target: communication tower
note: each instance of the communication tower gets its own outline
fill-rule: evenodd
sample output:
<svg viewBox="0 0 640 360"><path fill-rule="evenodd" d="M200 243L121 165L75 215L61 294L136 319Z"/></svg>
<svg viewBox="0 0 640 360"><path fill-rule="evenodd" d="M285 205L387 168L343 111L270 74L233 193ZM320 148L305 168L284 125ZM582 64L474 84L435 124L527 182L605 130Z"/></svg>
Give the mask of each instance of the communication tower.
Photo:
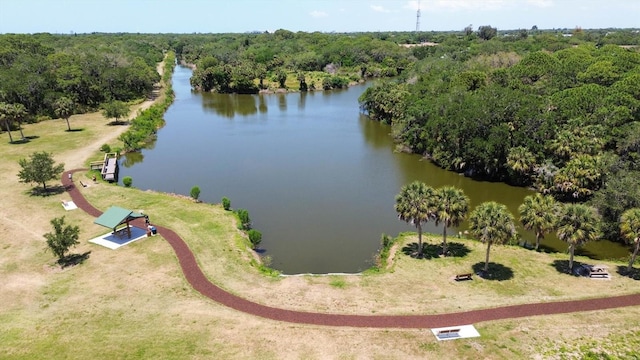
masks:
<svg viewBox="0 0 640 360"><path fill-rule="evenodd" d="M421 14L420 7L420 0L418 2L418 8L416 18L416 32L419 32L420 30L420 18Z"/></svg>

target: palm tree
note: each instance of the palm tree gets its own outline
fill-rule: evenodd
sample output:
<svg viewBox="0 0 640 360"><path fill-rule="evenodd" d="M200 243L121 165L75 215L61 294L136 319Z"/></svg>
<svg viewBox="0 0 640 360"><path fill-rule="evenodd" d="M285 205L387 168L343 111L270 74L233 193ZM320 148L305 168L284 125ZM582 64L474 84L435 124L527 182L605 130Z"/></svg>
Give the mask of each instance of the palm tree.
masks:
<svg viewBox="0 0 640 360"><path fill-rule="evenodd" d="M10 120L12 120L11 115L11 110L10 105L4 102L0 102L0 119L4 123L6 130L9 135L10 139L10 143L13 143L13 139L12 137L10 124Z"/></svg>
<svg viewBox="0 0 640 360"><path fill-rule="evenodd" d="M437 209L435 216L436 225L443 224L443 234L442 253L446 258L447 250L447 228L453 226L458 226L465 218L469 210L469 198L464 194L463 190L450 186L446 186L436 190L435 197Z"/></svg>
<svg viewBox="0 0 640 360"><path fill-rule="evenodd" d="M555 225L560 211L560 204L550 195L545 196L539 193L525 197L523 202L518 209L520 216L520 221L526 230L531 230L535 232L536 240L535 249L538 250L540 242L544 239L545 234L549 233L555 229Z"/></svg>
<svg viewBox="0 0 640 360"><path fill-rule="evenodd" d="M492 244L504 244L516 234L513 215L509 211L505 205L490 200L490 202L485 202L476 207L470 215L469 221L471 234L487 245L485 264L484 271L488 271L490 248Z"/></svg>
<svg viewBox="0 0 640 360"><path fill-rule="evenodd" d="M517 174L526 177L527 182L528 181L535 165L536 160L534 154L530 152L527 148L521 146L510 148L507 158L507 164L511 170L512 170Z"/></svg>
<svg viewBox="0 0 640 360"><path fill-rule="evenodd" d="M415 225L418 231L418 256L422 256L422 224L427 222L431 218L433 218L435 211L434 194L435 190L431 187L420 181L415 181L410 184L403 186L400 192L396 197L395 201L395 209L400 219L408 223Z"/></svg>
<svg viewBox="0 0 640 360"><path fill-rule="evenodd" d="M565 207L562 215L558 221L557 226L557 234L559 239L569 244L568 250L570 254L569 265L569 273L572 273L574 253L576 247L590 241L596 240L600 236L599 227L599 217L593 208L583 204L567 204Z"/></svg>
<svg viewBox="0 0 640 360"><path fill-rule="evenodd" d="M24 105L20 103L15 103L13 104L9 104L10 117L14 120L13 121L18 121L18 128L20 132L21 138L24 142L25 138L21 126L22 121L25 117L28 114Z"/></svg>
<svg viewBox="0 0 640 360"><path fill-rule="evenodd" d="M640 209L638 208L627 209L621 216L620 221L620 229L622 237L629 243L634 243L634 250L628 266L626 271L629 272L632 270L632 266L635 261L637 255L640 248Z"/></svg>
<svg viewBox="0 0 640 360"><path fill-rule="evenodd" d="M71 131L69 120L70 116L74 113L75 107L74 101L67 97L62 96L53 103L55 115L61 118L65 119L68 127L68 131Z"/></svg>

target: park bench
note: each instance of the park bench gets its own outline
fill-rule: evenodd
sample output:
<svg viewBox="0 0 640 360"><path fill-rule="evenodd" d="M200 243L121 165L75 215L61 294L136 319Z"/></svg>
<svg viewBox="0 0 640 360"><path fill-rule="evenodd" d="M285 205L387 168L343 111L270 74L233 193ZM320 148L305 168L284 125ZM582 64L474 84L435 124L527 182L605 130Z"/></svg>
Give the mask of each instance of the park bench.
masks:
<svg viewBox="0 0 640 360"><path fill-rule="evenodd" d="M447 329L449 330L444 330L438 331L437 335L436 336L441 339L451 338L455 337L459 337L460 335L459 336L460 329Z"/></svg>
<svg viewBox="0 0 640 360"><path fill-rule="evenodd" d="M600 270L596 271L592 271L588 274L591 278L598 277L607 278L609 277L609 273L603 270Z"/></svg>
<svg viewBox="0 0 640 360"><path fill-rule="evenodd" d="M459 274L455 276L455 280L458 281L468 280L472 280L473 273L467 273L465 274Z"/></svg>

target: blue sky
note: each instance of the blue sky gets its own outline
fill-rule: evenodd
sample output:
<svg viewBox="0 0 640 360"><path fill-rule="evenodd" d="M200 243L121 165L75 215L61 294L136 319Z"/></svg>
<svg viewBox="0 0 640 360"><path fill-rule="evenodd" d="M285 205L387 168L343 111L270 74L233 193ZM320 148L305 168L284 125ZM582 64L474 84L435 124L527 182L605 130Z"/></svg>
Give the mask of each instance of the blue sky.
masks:
<svg viewBox="0 0 640 360"><path fill-rule="evenodd" d="M39 32L62 33L112 32L175 33L214 33L286 30L311 32L402 31L413 31L416 27L416 14L419 3L421 8L420 29L424 31L461 30L470 24L475 29L482 25L490 25L502 30L529 28L536 24L540 29L576 28L640 28L640 0L419 0L288 0L0 0L0 33L32 33Z"/></svg>

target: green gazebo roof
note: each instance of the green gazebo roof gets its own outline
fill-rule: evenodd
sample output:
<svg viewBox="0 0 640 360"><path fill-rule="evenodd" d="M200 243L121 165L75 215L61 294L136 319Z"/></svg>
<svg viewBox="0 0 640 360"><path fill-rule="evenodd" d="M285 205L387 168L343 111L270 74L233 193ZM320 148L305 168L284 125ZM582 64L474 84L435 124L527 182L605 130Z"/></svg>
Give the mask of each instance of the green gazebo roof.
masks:
<svg viewBox="0 0 640 360"><path fill-rule="evenodd" d="M136 218L144 217L144 214L138 213L131 210L125 209L117 206L113 206L108 209L99 217L93 222L97 224L111 229L115 229L119 225L129 221Z"/></svg>

